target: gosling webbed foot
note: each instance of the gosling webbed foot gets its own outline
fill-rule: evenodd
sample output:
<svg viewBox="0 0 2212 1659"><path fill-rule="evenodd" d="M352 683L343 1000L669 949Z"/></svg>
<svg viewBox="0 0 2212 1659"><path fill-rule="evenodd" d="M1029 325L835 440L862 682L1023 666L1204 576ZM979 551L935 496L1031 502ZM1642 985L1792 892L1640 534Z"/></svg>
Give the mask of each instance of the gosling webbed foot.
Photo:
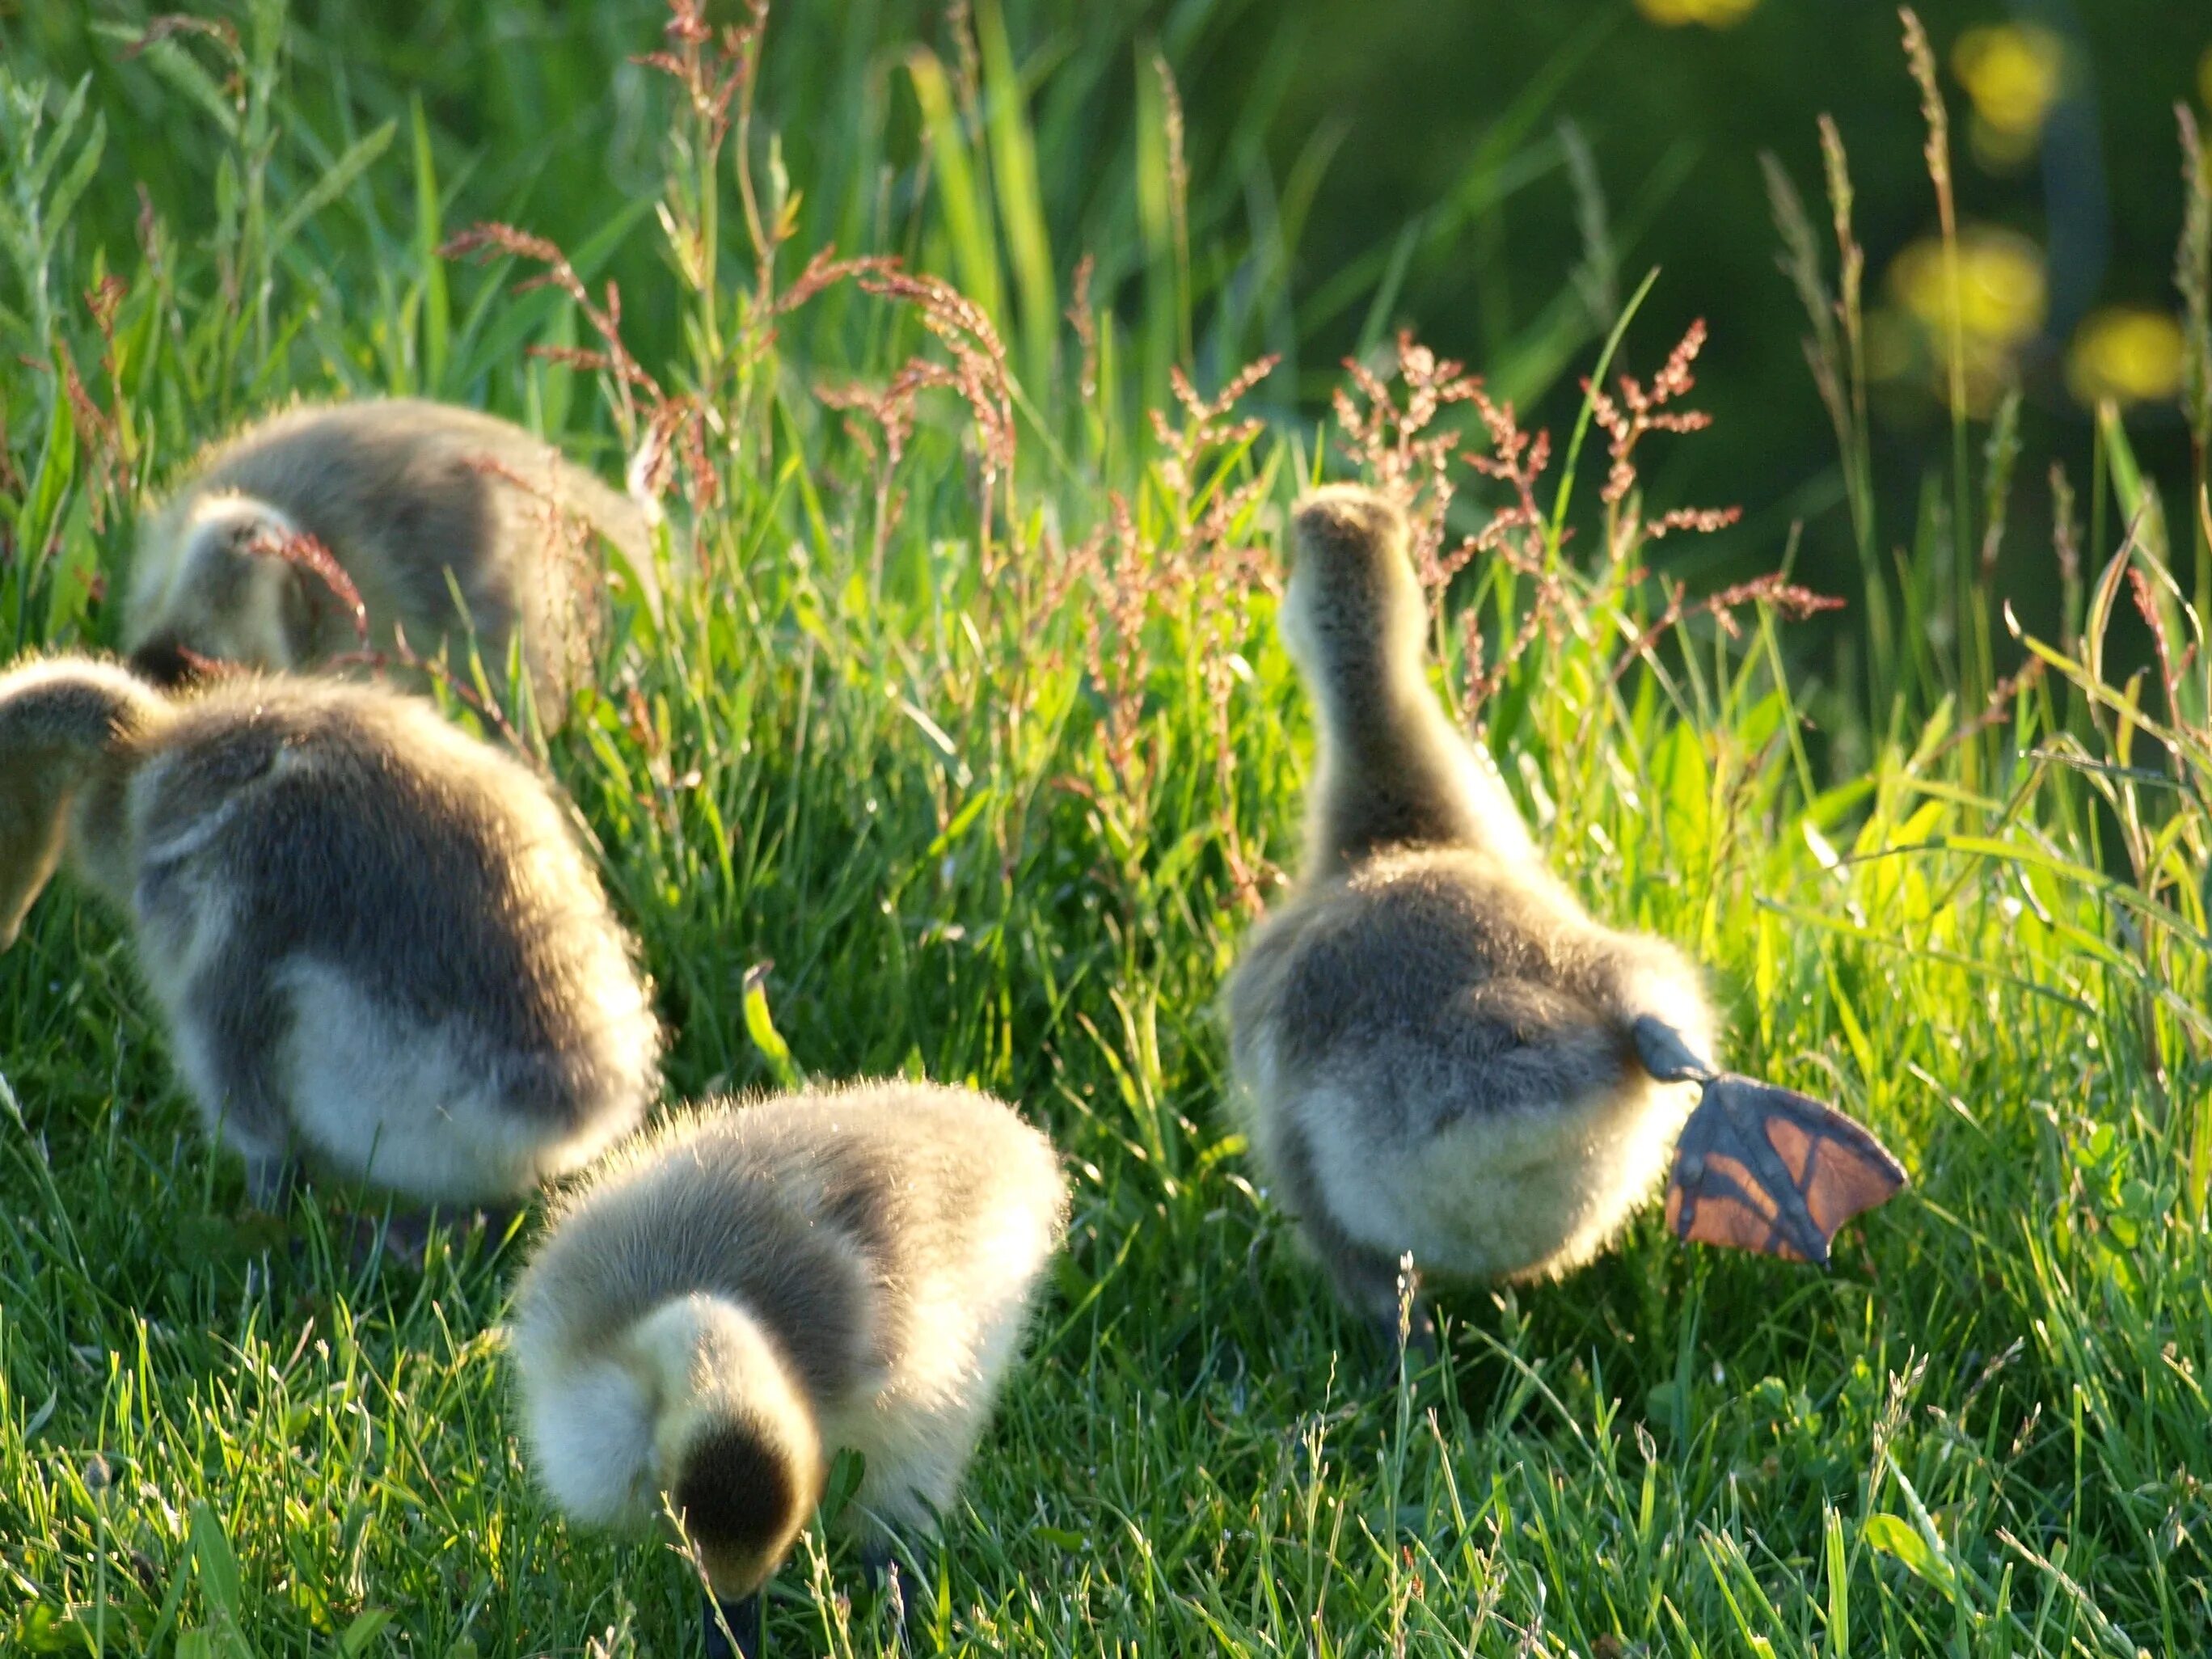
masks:
<svg viewBox="0 0 2212 1659"><path fill-rule="evenodd" d="M1883 1202L1906 1182L1906 1171L1869 1131L1820 1101L1738 1075L1712 1079L1681 1133L1665 1206L1668 1227L1680 1238L1826 1265L1835 1232L1852 1218Z"/></svg>
<svg viewBox="0 0 2212 1659"><path fill-rule="evenodd" d="M757 1591L734 1600L721 1600L709 1593L703 1597L704 1651L707 1659L759 1659L764 1643L764 1604L761 1593Z"/></svg>

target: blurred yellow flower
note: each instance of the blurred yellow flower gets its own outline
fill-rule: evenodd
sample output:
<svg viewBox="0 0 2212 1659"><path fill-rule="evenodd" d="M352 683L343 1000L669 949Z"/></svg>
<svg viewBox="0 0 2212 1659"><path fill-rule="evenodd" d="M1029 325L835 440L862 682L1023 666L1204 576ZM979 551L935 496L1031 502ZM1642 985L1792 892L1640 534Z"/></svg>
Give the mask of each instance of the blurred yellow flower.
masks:
<svg viewBox="0 0 2212 1659"><path fill-rule="evenodd" d="M2046 293L2043 258L2033 242L2015 234L1990 227L1968 227L1960 233L1959 252L1959 325L1962 334L1971 339L2010 349L2025 341L2041 327L2045 313ZM1947 272L1941 239L1929 236L1905 248L1889 269L1890 290L1914 317L1940 337L1950 327Z"/></svg>
<svg viewBox="0 0 2212 1659"><path fill-rule="evenodd" d="M2212 47L2208 47L2199 64L2197 79L2200 98L2209 109L2212 109Z"/></svg>
<svg viewBox="0 0 2212 1659"><path fill-rule="evenodd" d="M1978 116L2003 134L2033 136L2038 132L2061 89L2065 62L2064 42L2051 31L2032 25L2008 24L1970 27L1960 35L1952 52L1952 70L1969 95Z"/></svg>
<svg viewBox="0 0 2212 1659"><path fill-rule="evenodd" d="M1757 7L1759 0L1635 0L1638 10L1649 21L1668 27L1695 24L1717 28L1732 26Z"/></svg>
<svg viewBox="0 0 2212 1659"><path fill-rule="evenodd" d="M2041 329L2047 307L2043 257L2035 244L2019 235L1991 227L1968 227L1960 234L1959 250L1958 345L1964 409L1976 416L1990 413L2017 377L2016 354ZM1947 402L1950 398L1951 324L1948 274L1941 239L1929 236L1905 248L1889 267L1887 283L1897 307L1882 359L1896 364L1896 373L1924 372Z"/></svg>
<svg viewBox="0 0 2212 1659"><path fill-rule="evenodd" d="M2083 322L2068 350L2066 368L2069 386L2081 403L2093 404L2107 399L2121 403L2163 401L2178 394L2183 380L2185 340L2179 320L2165 312L2143 308L2114 307L2098 309Z"/></svg>
<svg viewBox="0 0 2212 1659"><path fill-rule="evenodd" d="M2064 40L2051 31L2028 23L1969 27L1959 39L1951 56L1952 70L1966 91L1972 108L1968 133L1974 155L1986 167L2001 171L2018 167L2033 157L2051 109L2063 91L2066 58Z"/></svg>

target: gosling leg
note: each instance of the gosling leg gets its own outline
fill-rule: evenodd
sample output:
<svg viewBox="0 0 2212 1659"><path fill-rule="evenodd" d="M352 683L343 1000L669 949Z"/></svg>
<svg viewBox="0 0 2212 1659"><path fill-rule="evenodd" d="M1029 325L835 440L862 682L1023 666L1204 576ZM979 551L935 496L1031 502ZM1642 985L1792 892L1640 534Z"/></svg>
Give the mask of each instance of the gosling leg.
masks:
<svg viewBox="0 0 2212 1659"><path fill-rule="evenodd" d="M1656 1080L1664 1083L1691 1081L1711 1084L1718 1075L1711 1064L1696 1054L1676 1029L1648 1014L1637 1019L1632 1030L1639 1060L1646 1072Z"/></svg>
<svg viewBox="0 0 2212 1659"><path fill-rule="evenodd" d="M764 1642L765 1606L760 1591L756 1591L739 1599L723 1601L708 1593L704 1598L702 1619L707 1659L759 1659Z"/></svg>
<svg viewBox="0 0 2212 1659"><path fill-rule="evenodd" d="M270 1216L285 1213L298 1173L298 1162L286 1152L278 1151L256 1154L248 1158L246 1173L248 1203L252 1209Z"/></svg>

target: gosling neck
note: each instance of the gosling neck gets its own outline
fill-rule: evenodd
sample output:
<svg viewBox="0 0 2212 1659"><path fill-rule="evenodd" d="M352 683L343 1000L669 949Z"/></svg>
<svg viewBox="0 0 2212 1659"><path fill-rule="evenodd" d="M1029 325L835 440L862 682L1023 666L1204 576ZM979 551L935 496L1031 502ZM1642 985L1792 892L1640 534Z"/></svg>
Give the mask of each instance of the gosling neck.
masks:
<svg viewBox="0 0 2212 1659"><path fill-rule="evenodd" d="M1396 848L1455 846L1518 860L1534 856L1525 827L1486 753L1480 753L1449 717L1429 684L1418 653L1397 660L1370 662L1351 672L1343 665L1314 687L1319 730L1317 779L1310 811L1306 878L1317 880L1347 874L1375 854Z"/></svg>

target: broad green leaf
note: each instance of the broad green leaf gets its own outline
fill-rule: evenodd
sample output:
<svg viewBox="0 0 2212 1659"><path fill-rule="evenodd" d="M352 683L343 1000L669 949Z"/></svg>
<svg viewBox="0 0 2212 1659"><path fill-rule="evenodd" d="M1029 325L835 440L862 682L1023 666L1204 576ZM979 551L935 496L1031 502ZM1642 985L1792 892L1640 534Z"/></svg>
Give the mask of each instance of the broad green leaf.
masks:
<svg viewBox="0 0 2212 1659"><path fill-rule="evenodd" d="M939 60L925 48L917 47L908 54L905 64L921 107L933 170L937 197L944 208L960 287L995 321L1004 316L995 234L989 209L979 185L969 145L954 103L950 82Z"/></svg>
<svg viewBox="0 0 2212 1659"><path fill-rule="evenodd" d="M105 116L96 116L81 151L45 204L42 211L46 222L43 253L50 259L58 247L62 235L71 225L78 202L94 177L104 151L106 137Z"/></svg>
<svg viewBox="0 0 2212 1659"><path fill-rule="evenodd" d="M1875 1514L1867 1520L1862 1529L1863 1540L1877 1551L1897 1559L1917 1577L1931 1584L1948 1591L1948 1564L1941 1563L1911 1523L1902 1517L1886 1511Z"/></svg>
<svg viewBox="0 0 2212 1659"><path fill-rule="evenodd" d="M2100 434L2106 445L2114 489L2127 522L2139 542L2163 564L2170 554L2166 518L2161 498L2154 482L2146 475L2132 448L2118 405L2108 400L2100 404L2097 415Z"/></svg>
<svg viewBox="0 0 2212 1659"><path fill-rule="evenodd" d="M358 1659L369 1650L371 1644L392 1621L392 1614L385 1609L373 1608L365 1611L354 1619L339 1638L337 1649L343 1659Z"/></svg>
<svg viewBox="0 0 2212 1659"><path fill-rule="evenodd" d="M349 147L331 166L315 185L301 195L276 222L270 236L269 251L272 257L282 251L307 221L339 197L388 148L396 131L396 120L389 119Z"/></svg>
<svg viewBox="0 0 2212 1659"><path fill-rule="evenodd" d="M415 253L422 301L422 384L426 392L435 397L443 391L449 345L450 321L449 287L444 262L437 253L443 242L441 198L426 117L419 94L410 100L416 197Z"/></svg>

